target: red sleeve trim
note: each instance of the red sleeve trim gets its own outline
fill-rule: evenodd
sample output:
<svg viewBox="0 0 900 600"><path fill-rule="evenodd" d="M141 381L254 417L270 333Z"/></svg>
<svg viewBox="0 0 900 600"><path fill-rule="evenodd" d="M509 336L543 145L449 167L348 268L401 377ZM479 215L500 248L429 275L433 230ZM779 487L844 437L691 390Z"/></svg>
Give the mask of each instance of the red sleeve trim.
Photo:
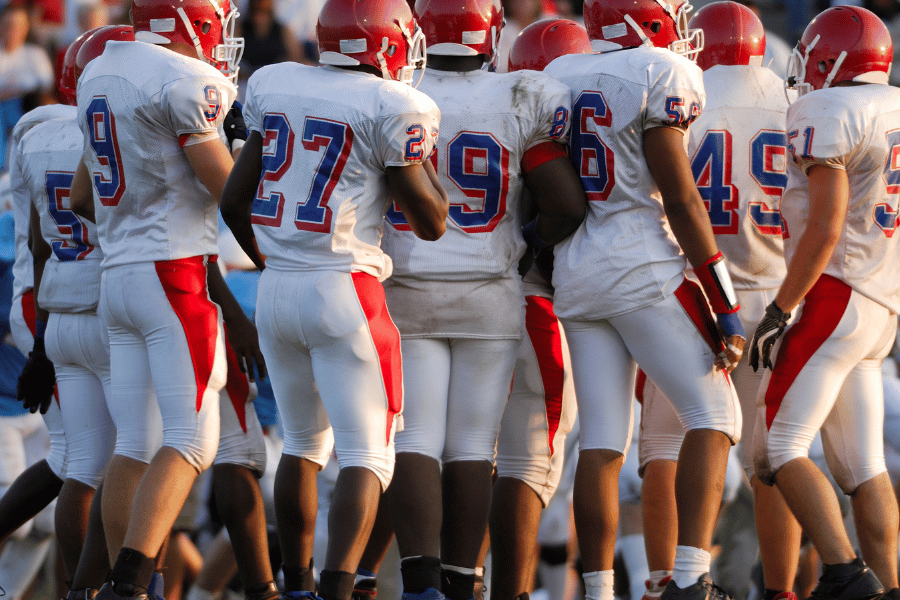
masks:
<svg viewBox="0 0 900 600"><path fill-rule="evenodd" d="M183 148L187 142L190 138L192 134L182 134L178 136L179 146Z"/></svg>
<svg viewBox="0 0 900 600"><path fill-rule="evenodd" d="M568 154L566 149L562 144L552 141L548 141L536 145L530 148L524 153L521 163L522 169L524 174L528 174L532 170L545 163L558 158L567 158Z"/></svg>

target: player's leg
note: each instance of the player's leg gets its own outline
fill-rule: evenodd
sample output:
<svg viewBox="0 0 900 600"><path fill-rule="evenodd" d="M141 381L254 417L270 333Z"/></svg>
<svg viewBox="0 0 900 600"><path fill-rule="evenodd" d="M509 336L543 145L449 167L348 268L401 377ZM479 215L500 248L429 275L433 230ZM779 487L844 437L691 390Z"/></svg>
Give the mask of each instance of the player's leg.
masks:
<svg viewBox="0 0 900 600"><path fill-rule="evenodd" d="M440 547L443 506L440 458L444 449L451 364L449 341L442 339L414 339L402 338L401 345L403 356L404 405L404 430L397 432L395 440L397 456L392 483L385 496L390 506L390 512L400 554L404 594L421 594L432 588L436 594L441 590Z"/></svg>
<svg viewBox="0 0 900 600"><path fill-rule="evenodd" d="M645 529L643 523L641 503L641 491L642 483L639 473L638 447L633 438L619 477L619 500L620 508L619 531L616 544L616 554L624 565L623 573L627 575L629 590L629 597L638 600L644 595L645 583L650 577L644 538ZM639 406L635 412L640 412Z"/></svg>
<svg viewBox="0 0 900 600"><path fill-rule="evenodd" d="M354 600L375 600L377 596L377 574L394 538L394 533L391 521L389 506L385 494L382 494L373 528L357 569L353 595Z"/></svg>
<svg viewBox="0 0 900 600"><path fill-rule="evenodd" d="M709 572L712 537L722 498L728 455L731 445L740 438L740 408L734 391L726 375L714 370L715 354L711 347L713 339L705 339L714 328L707 304L695 283L684 282L673 295L654 305L622 315L610 320L622 335L632 356L673 405L686 432L679 456L675 485L678 520L678 543L673 571L673 581L668 587L674 592L694 586L707 589L700 577Z"/></svg>
<svg viewBox="0 0 900 600"><path fill-rule="evenodd" d="M110 561L108 554L102 519L102 492L103 484L102 481L96 490L91 503L87 530L84 544L76 571L72 581L71 592L78 600L84 599L88 600L91 594L102 586L108 573Z"/></svg>
<svg viewBox="0 0 900 600"><path fill-rule="evenodd" d="M496 458L498 478L494 486L490 517L492 545L491 596L502 600L511 600L529 590L535 567L537 535L542 511L556 491L562 474L567 436L571 429L577 412L568 348L563 330L553 312L551 300L531 296L526 298L526 335L520 345L510 396L505 408L498 437Z"/></svg>
<svg viewBox="0 0 900 600"><path fill-rule="evenodd" d="M470 600L474 592L475 570L487 526L491 500L493 461L498 431L509 393L520 340L493 340L457 339L451 342L451 372L447 416L447 436L444 450L443 487L444 514L441 541L441 557L445 574L445 595L451 600Z"/></svg>
<svg viewBox="0 0 900 600"><path fill-rule="evenodd" d="M618 517L618 478L625 451L631 439L632 405L636 367L619 333L606 321L591 323L563 320L571 355L574 381L581 425L580 451L573 493L575 522L584 570L584 578L588 600L612 600L613 564Z"/></svg>
<svg viewBox="0 0 900 600"><path fill-rule="evenodd" d="M388 313L382 285L373 276L363 273L326 273L310 276L302 309L304 330L308 336L315 378L334 431L335 447L340 468L329 516L329 541L324 567L320 576L319 595L326 600L350 600L358 565L375 520L379 498L390 482L394 467L394 426L402 409L403 389L399 333ZM328 319L323 323L323 309L329 312Z"/></svg>
<svg viewBox="0 0 900 600"><path fill-rule="evenodd" d="M883 438L870 432L883 429L883 394L880 358L863 360L847 376L838 398L822 429L822 439L829 468L841 489L851 497L854 517L863 558L887 590L898 587L897 562L898 509L884 461Z"/></svg>
<svg viewBox="0 0 900 600"><path fill-rule="evenodd" d="M236 356L230 345L226 342L227 379L220 396L220 436L218 450L213 466L213 490L219 515L228 530L237 561L245 595L251 600L266 600L277 595L269 557L264 506L258 478L262 476L266 467L266 452L262 429L253 406L253 401L257 394L256 387L239 368Z"/></svg>
<svg viewBox="0 0 900 600"><path fill-rule="evenodd" d="M260 277L256 318L261 349L265 355L279 414L279 421L284 431L284 444L274 481L274 506L283 564L285 593L315 592L315 583L311 569L318 499L316 476L329 459L334 444L331 428L313 379L312 362L300 328L300 284L288 276L267 269Z"/></svg>

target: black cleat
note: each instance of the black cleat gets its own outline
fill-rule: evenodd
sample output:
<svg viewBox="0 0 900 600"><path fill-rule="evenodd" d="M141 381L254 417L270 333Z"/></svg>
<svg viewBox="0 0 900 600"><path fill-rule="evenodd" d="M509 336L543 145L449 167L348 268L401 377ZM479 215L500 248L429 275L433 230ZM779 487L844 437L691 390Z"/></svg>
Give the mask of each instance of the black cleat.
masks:
<svg viewBox="0 0 900 600"><path fill-rule="evenodd" d="M881 583L875 575L863 562L860 558L856 558L852 563L837 565L826 565L822 576L813 590L809 600L874 600L884 596L884 589Z"/></svg>
<svg viewBox="0 0 900 600"><path fill-rule="evenodd" d="M686 588L679 588L673 578L666 586L661 596L660 600L733 600L731 596L724 590L714 584L710 575L707 573L702 575L698 578L697 583L691 585Z"/></svg>

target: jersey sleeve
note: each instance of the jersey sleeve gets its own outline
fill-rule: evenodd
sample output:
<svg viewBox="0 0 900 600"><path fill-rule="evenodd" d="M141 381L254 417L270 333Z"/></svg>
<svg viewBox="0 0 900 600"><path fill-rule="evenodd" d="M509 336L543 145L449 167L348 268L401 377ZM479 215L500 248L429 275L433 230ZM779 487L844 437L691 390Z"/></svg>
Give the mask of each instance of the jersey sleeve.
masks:
<svg viewBox="0 0 900 600"><path fill-rule="evenodd" d="M644 130L662 126L686 128L701 114L705 103L705 94L701 70L684 58L677 61L652 63L646 70L648 77L648 89L643 126Z"/></svg>
<svg viewBox="0 0 900 600"><path fill-rule="evenodd" d="M787 129L788 149L793 159L805 174L814 164L845 170L853 150L858 144L862 134L849 111L817 103L814 98L802 99L790 107L787 114Z"/></svg>
<svg viewBox="0 0 900 600"><path fill-rule="evenodd" d="M527 82L530 88L535 90L531 109L534 126L530 136L525 145L526 150L547 142L567 143L571 122L571 94L568 86L557 81L548 76L541 74L540 80Z"/></svg>
<svg viewBox="0 0 900 600"><path fill-rule="evenodd" d="M248 80L243 109L243 115L248 132L253 131L263 134L262 124L263 116L260 112L257 95L260 72L258 71Z"/></svg>
<svg viewBox="0 0 900 600"><path fill-rule="evenodd" d="M425 95L417 92L415 97L410 97L407 101L388 112L376 122L374 142L380 155L381 162L385 167L394 166L403 166L421 163L430 157L436 145L440 121L440 112L436 105Z"/></svg>
<svg viewBox="0 0 900 600"><path fill-rule="evenodd" d="M177 135L182 146L205 142L219 135L218 131L236 96L236 88L224 78L205 76L181 78L163 88L160 99L173 131Z"/></svg>

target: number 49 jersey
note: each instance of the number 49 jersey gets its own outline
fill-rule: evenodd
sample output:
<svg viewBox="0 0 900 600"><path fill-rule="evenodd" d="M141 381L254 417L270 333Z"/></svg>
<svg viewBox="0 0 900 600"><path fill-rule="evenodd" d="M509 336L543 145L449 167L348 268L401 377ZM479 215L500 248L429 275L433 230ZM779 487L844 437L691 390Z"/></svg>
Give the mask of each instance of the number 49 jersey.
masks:
<svg viewBox="0 0 900 600"><path fill-rule="evenodd" d="M727 258L728 269L736 290L775 290L783 281L786 271L783 255L782 228L779 204L787 182L785 135L785 114L789 105L783 93L784 81L765 67L720 65L708 69L703 75L707 101L703 114L690 126L689 154L694 178L707 207L718 247Z"/></svg>
<svg viewBox="0 0 900 600"><path fill-rule="evenodd" d="M514 270L526 247L521 234L521 200L524 189L524 175L529 166L557 155L568 137L571 107L569 91L566 86L544 74L530 71L501 74L482 71L455 72L427 69L419 88L436 102L442 112L442 125L437 148L431 159L450 201L446 233L436 242L421 241L414 236L402 213L393 207L388 212L383 248L394 260L394 278L436 281L472 281L519 277Z"/></svg>
<svg viewBox="0 0 900 600"><path fill-rule="evenodd" d="M179 55L163 47L141 42L113 42L108 43L102 55L89 63L78 81L78 120L86 139L84 160L93 179L95 211L99 238L105 254L104 267L176 259L217 253L218 206L192 169L181 147L210 141L219 137L219 129L236 95L236 87L212 66L197 59Z"/></svg>
<svg viewBox="0 0 900 600"><path fill-rule="evenodd" d="M574 234L556 246L553 278L554 308L559 318L598 320L626 313L663 301L681 284L686 263L678 245L670 235L660 193L644 157L643 136L646 130L662 126L685 127L701 114L705 99L701 70L694 63L666 49L642 47L591 54L577 54L558 57L543 71L570 86L573 105L570 155L574 168L580 175L589 203L586 219Z"/></svg>
<svg viewBox="0 0 900 600"><path fill-rule="evenodd" d="M386 168L422 163L431 153L439 130L440 112L431 99L407 85L371 74L332 67L310 67L290 62L261 68L249 80L244 115L249 129L258 132L263 138L262 175L252 209L254 233L269 268L292 271L326 270L367 272L382 281L392 273L391 259L380 248L383 220L390 199Z"/></svg>
<svg viewBox="0 0 900 600"><path fill-rule="evenodd" d="M801 235L815 215L809 213L809 188L806 174L813 165L846 170L849 181L849 202L841 236L824 272L845 282L858 292L883 305L896 314L900 311L900 235L896 235L900 227L900 90L886 85L871 84L851 87L835 87L814 91L801 97L787 111L788 152L793 159L789 165L789 181L781 206L782 215L792 234L785 241L785 257L789 264Z"/></svg>
<svg viewBox="0 0 900 600"><path fill-rule="evenodd" d="M51 247L52 253L44 268L38 300L42 308L55 313L95 312L99 300L103 253L98 246L96 227L88 221L81 219L70 210L70 190L75 171L83 154L83 137L76 120L76 107L67 107L68 116L47 121L33 128L21 141L19 163L25 188L39 215L42 236Z"/></svg>

